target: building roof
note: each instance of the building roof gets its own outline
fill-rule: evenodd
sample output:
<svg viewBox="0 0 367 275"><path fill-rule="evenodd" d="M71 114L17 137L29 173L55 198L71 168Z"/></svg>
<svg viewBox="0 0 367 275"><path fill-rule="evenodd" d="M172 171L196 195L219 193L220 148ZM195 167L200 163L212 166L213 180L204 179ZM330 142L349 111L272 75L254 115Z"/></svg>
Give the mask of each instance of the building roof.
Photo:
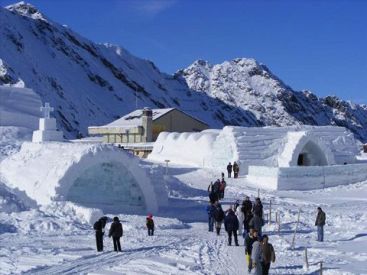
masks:
<svg viewBox="0 0 367 275"><path fill-rule="evenodd" d="M143 109L137 109L110 123L105 125L99 126L92 126L90 127L97 128L134 128L140 126L142 126L142 121L141 116L142 118ZM152 120L154 121L170 112L174 110L176 110L186 115L199 122L204 124L206 125L208 124L178 109L174 108L164 108L162 109L151 109L152 111Z"/></svg>
<svg viewBox="0 0 367 275"><path fill-rule="evenodd" d="M108 124L99 127L105 127L109 128L113 127L126 128L131 128L135 127L142 126L142 121L141 116L142 118L143 109L137 109L126 115ZM167 108L163 109L151 109L152 111L152 119L153 121L173 110L175 109L173 108Z"/></svg>

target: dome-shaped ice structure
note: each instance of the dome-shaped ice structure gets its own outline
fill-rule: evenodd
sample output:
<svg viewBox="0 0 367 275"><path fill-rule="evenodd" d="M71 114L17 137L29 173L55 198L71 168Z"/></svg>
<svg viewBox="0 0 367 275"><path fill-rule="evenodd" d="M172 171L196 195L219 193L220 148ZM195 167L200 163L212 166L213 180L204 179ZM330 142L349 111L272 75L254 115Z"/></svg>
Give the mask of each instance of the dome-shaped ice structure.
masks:
<svg viewBox="0 0 367 275"><path fill-rule="evenodd" d="M47 204L53 201L70 201L88 207L101 208L104 212L115 213L121 212L128 213L141 213L146 211L157 213L159 206L164 206L167 201L167 192L158 176L151 173L150 169L141 164L138 159L115 147L106 145L62 143L48 143L42 144L24 143L20 151L5 160L1 164L1 178L8 185L26 192L28 196L40 204Z"/></svg>

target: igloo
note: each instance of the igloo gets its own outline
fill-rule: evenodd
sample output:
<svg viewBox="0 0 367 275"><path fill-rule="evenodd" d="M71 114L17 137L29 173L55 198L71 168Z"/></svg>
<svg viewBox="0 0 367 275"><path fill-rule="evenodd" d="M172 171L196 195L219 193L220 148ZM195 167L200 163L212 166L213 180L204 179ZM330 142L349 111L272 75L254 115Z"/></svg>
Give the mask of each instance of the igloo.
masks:
<svg viewBox="0 0 367 275"><path fill-rule="evenodd" d="M73 143L65 143L51 142L46 144L24 143L20 151L3 161L1 165L1 178L8 185L25 192L28 196L39 204L48 204L53 201L70 201L86 207L98 208L107 213L144 213L148 212L157 213L160 207L167 205L167 192L158 174L151 174L150 168L145 166L134 157L124 151L110 145Z"/></svg>
<svg viewBox="0 0 367 275"><path fill-rule="evenodd" d="M240 175L245 176L248 181L261 188L274 189L311 189L350 183L367 180L367 163L360 163L356 157L359 152L356 141L352 133L343 127L323 126L258 127L239 127L227 126L220 130L208 130L198 133L161 133L154 145L152 153L147 159L158 161L169 160L174 163L191 165L197 167L209 168L224 171L228 163L235 161L240 165Z"/></svg>

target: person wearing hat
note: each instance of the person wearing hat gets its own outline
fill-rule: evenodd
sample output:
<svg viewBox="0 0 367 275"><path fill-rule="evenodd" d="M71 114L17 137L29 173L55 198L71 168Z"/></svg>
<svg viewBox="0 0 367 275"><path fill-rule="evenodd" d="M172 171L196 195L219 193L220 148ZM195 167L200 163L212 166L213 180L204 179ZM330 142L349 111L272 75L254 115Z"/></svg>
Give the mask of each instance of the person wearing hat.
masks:
<svg viewBox="0 0 367 275"><path fill-rule="evenodd" d="M146 219L146 226L148 230L148 236L153 236L154 234L154 227L155 227L153 218L152 214L148 214L147 218Z"/></svg>
<svg viewBox="0 0 367 275"><path fill-rule="evenodd" d="M98 252L102 252L103 250L103 241L104 229L108 219L106 216L102 217L97 221L94 223L93 227L95 231L96 241L96 247Z"/></svg>
<svg viewBox="0 0 367 275"><path fill-rule="evenodd" d="M114 251L121 251L121 248L120 239L123 235L123 230L121 222L120 222L118 217L114 217L113 219L113 223L111 225L109 232L109 237L112 237L113 241L114 249Z"/></svg>

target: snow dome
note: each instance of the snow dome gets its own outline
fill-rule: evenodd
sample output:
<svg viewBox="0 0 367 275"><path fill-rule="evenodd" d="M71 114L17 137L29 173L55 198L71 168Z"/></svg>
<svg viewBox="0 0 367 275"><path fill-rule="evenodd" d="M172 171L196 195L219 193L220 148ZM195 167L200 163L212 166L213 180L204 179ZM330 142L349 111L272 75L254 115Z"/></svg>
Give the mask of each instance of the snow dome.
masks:
<svg viewBox="0 0 367 275"><path fill-rule="evenodd" d="M112 146L105 145L62 143L53 142L44 144L24 143L20 151L3 161L1 165L1 174L2 180L12 187L25 191L28 196L40 204L47 204L53 201L70 201L88 207L98 208L108 213L144 213L148 211L156 214L160 206L164 206L167 201L167 194L165 187L161 185L161 180L157 178L135 158L127 153Z"/></svg>

